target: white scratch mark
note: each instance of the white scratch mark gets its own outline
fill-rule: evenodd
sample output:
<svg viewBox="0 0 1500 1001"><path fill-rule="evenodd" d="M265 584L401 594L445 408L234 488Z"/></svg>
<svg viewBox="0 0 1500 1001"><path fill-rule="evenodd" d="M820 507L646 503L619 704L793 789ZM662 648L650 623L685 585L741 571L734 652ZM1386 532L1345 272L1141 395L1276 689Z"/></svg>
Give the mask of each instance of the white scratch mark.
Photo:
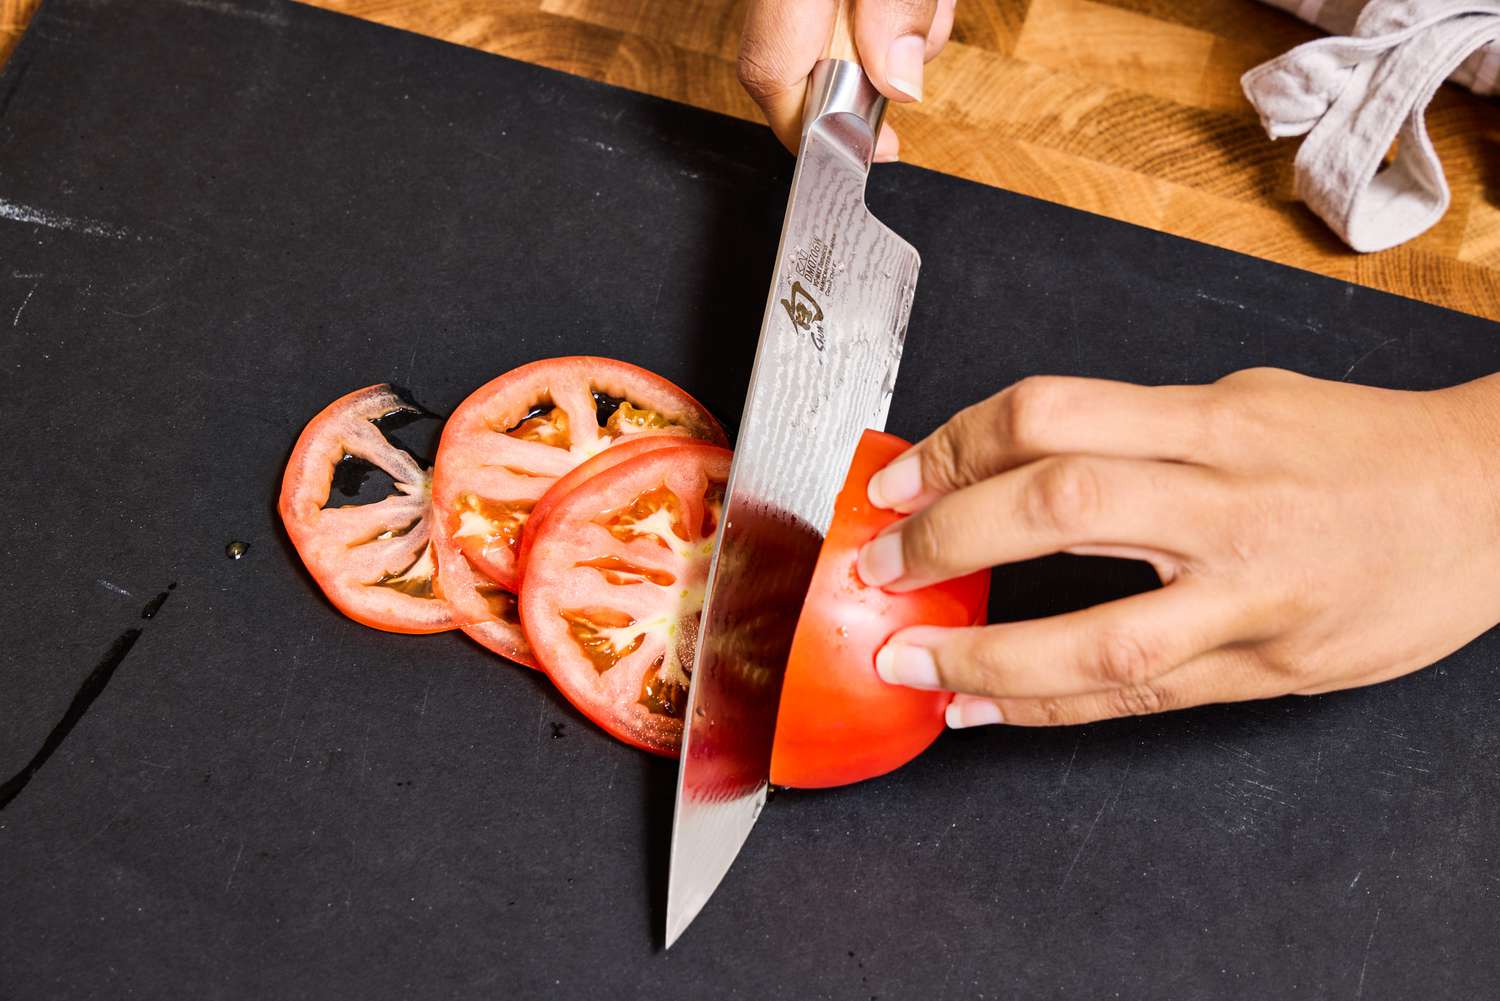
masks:
<svg viewBox="0 0 1500 1001"><path fill-rule="evenodd" d="M1362 997L1370 950L1377 930L1382 908L1378 907L1367 942L1361 967L1355 1001L1359 1001Z"/></svg>
<svg viewBox="0 0 1500 1001"><path fill-rule="evenodd" d="M23 205L0 199L0 219L104 238L123 239L132 236L128 230L95 220L79 219L56 213Z"/></svg>
<svg viewBox="0 0 1500 1001"><path fill-rule="evenodd" d="M292 762L303 731L308 716L304 715L299 722L298 728L293 740L287 760L287 764Z"/></svg>
<svg viewBox="0 0 1500 1001"><path fill-rule="evenodd" d="M1233 306L1240 310L1246 309L1245 304L1232 299L1225 298L1211 295L1202 291L1197 291L1194 296L1200 300L1211 302L1220 305L1229 306Z"/></svg>
<svg viewBox="0 0 1500 1001"><path fill-rule="evenodd" d="M241 842L225 885L225 892L228 892L231 886L239 864L243 852L244 842Z"/></svg>
<svg viewBox="0 0 1500 1001"><path fill-rule="evenodd" d="M586 137L576 137L573 141L588 145L605 152L614 153L618 153L622 152L621 148L604 142L599 140L590 139Z"/></svg>
<svg viewBox="0 0 1500 1001"><path fill-rule="evenodd" d="M1356 873L1356 875L1348 886L1348 890L1352 891L1357 884L1362 875L1362 869Z"/></svg>
<svg viewBox="0 0 1500 1001"><path fill-rule="evenodd" d="M1103 816L1114 804L1118 799L1127 781L1134 760L1128 763L1119 785L1114 792L1101 806L1071 862L1058 891L1065 889L1078 862L1085 850L1095 830Z"/></svg>
<svg viewBox="0 0 1500 1001"><path fill-rule="evenodd" d="M368 773L368 739L370 724L367 719L362 736L361 766L360 779L361 786L364 784Z"/></svg>
<svg viewBox="0 0 1500 1001"><path fill-rule="evenodd" d="M1075 739L1075 741L1072 752L1066 766L1058 791L1060 793L1066 788L1082 737Z"/></svg>
<svg viewBox="0 0 1500 1001"><path fill-rule="evenodd" d="M13 318L12 327L14 328L18 326L22 313L31 300L36 290L39 286L39 281L32 286L16 311Z"/></svg>
<svg viewBox="0 0 1500 1001"><path fill-rule="evenodd" d="M108 590L126 597L132 597L131 592L118 585L101 578L96 579L97 584Z"/></svg>
<svg viewBox="0 0 1500 1001"><path fill-rule="evenodd" d="M1340 377L1340 381L1347 381L1357 367L1374 354L1383 348L1396 342L1399 338L1393 337L1382 342L1369 350L1357 358L1346 370L1344 374Z"/></svg>
<svg viewBox="0 0 1500 1001"><path fill-rule="evenodd" d="M276 722L278 726L286 720L286 708L288 703L292 701L292 685L297 681L297 658L292 657L292 670L286 675L286 694L281 697L281 712L276 714Z"/></svg>
<svg viewBox="0 0 1500 1001"><path fill-rule="evenodd" d="M142 311L137 313L125 312L106 307L106 311L114 315L129 319L139 319L156 312L166 304L167 300L162 300Z"/></svg>
<svg viewBox="0 0 1500 1001"><path fill-rule="evenodd" d="M534 743L534 751L533 762L534 766L539 765L541 754L543 725L545 720L548 702L545 696L540 696L538 700L538 717L536 731L536 739Z"/></svg>
<svg viewBox="0 0 1500 1001"><path fill-rule="evenodd" d="M284 27L289 23L285 15L274 11L249 9L221 0L176 0L182 6L204 10L230 16L259 21L274 27Z"/></svg>

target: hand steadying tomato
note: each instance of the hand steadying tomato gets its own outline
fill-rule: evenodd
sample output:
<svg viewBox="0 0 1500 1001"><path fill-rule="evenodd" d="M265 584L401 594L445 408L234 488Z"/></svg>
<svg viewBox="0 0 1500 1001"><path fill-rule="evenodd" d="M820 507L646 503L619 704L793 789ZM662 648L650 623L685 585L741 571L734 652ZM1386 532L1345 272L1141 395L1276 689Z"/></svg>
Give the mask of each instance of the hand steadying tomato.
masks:
<svg viewBox="0 0 1500 1001"><path fill-rule="evenodd" d="M859 549L900 516L871 506L865 494L872 475L909 447L903 439L867 430L859 443L848 477L836 500L834 518L819 555L806 603L799 619L783 684L771 762L771 782L794 787L829 787L860 781L889 772L920 754L945 728L944 714L952 693L919 690L887 684L876 674L875 654L892 634L911 625L970 626L983 622L989 590L989 571L982 571L919 590L896 594L863 585L855 569Z"/></svg>

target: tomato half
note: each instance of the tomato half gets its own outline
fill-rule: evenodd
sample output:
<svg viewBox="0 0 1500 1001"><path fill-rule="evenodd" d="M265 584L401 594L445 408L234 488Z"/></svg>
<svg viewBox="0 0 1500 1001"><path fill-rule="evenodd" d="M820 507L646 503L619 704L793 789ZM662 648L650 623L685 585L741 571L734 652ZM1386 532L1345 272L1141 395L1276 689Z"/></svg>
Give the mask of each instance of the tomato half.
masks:
<svg viewBox="0 0 1500 1001"><path fill-rule="evenodd" d="M725 444L723 429L695 399L665 379L628 363L597 357L565 357L530 363L492 380L465 400L447 421L435 462L434 503L439 523L477 570L513 592L519 585L518 551L523 524L554 480L618 441L643 432L675 434Z"/></svg>
<svg viewBox="0 0 1500 1001"><path fill-rule="evenodd" d="M620 740L668 757L678 752L704 590L732 456L728 450L701 442L652 449L589 478L556 502L539 529L529 557L521 599L521 622L544 670L574 706Z"/></svg>
<svg viewBox="0 0 1500 1001"><path fill-rule="evenodd" d="M771 761L771 781L778 785L809 788L838 786L878 776L902 766L926 749L944 729L944 713L952 695L888 685L875 673L874 656L889 637L901 629L918 625L957 627L984 622L991 574L984 571L909 593L890 593L863 585L854 569L859 549L900 516L869 505L866 488L872 475L909 447L901 438L867 430L858 445L848 477L836 500L834 516L817 561L807 599L796 628L782 690Z"/></svg>
<svg viewBox="0 0 1500 1001"><path fill-rule="evenodd" d="M451 629L460 624L449 605L434 591L436 564L430 543L431 515L430 475L411 455L389 442L375 422L401 414L419 414L423 411L399 397L388 385L376 385L352 392L330 404L308 424L299 437L286 468L278 505L281 518L300 557L331 602L348 617L374 628L401 633L430 633ZM336 469L347 460L364 461L382 470L393 479L396 492L374 503L328 507Z"/></svg>

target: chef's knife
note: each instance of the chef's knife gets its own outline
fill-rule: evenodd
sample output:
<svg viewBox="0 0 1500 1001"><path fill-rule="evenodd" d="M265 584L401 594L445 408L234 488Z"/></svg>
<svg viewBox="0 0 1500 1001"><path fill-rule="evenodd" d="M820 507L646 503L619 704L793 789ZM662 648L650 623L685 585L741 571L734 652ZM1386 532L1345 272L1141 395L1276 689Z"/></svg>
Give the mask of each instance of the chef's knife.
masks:
<svg viewBox="0 0 1500 1001"><path fill-rule="evenodd" d="M827 58L817 64L809 80L801 142L727 490L714 562L709 575L685 720L672 840L665 939L669 948L703 907L728 870L765 804L778 699L791 639L820 545L859 436L865 428L884 429L920 265L916 250L873 217L864 204L865 186L885 103L859 65L850 30L848 0L843 0Z"/></svg>

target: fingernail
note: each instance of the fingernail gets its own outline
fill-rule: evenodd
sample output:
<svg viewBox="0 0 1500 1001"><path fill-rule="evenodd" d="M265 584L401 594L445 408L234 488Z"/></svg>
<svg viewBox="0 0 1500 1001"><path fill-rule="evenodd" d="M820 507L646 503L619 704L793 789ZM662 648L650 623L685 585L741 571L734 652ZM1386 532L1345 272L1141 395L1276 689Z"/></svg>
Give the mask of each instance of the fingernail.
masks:
<svg viewBox="0 0 1500 1001"><path fill-rule="evenodd" d="M920 458L913 453L899 458L872 476L867 488L868 499L876 507L889 509L913 500L921 493L923 485Z"/></svg>
<svg viewBox="0 0 1500 1001"><path fill-rule="evenodd" d="M873 158L874 162L883 163L896 162L899 158L899 140L895 133L887 126L883 126L878 137Z"/></svg>
<svg viewBox="0 0 1500 1001"><path fill-rule="evenodd" d="M980 699L951 702L945 712L946 723L949 728L958 729L981 726L1004 723L1003 714L995 703Z"/></svg>
<svg viewBox="0 0 1500 1001"><path fill-rule="evenodd" d="M941 687L937 669L932 653L927 648L892 642L882 647L876 655L876 670L881 679L890 684L922 689L937 689Z"/></svg>
<svg viewBox="0 0 1500 1001"><path fill-rule="evenodd" d="M890 532L877 537L861 549L857 561L857 571L862 582L868 586L875 587L883 586L899 579L904 574L904 562L900 532Z"/></svg>
<svg viewBox="0 0 1500 1001"><path fill-rule="evenodd" d="M926 45L925 37L914 34L899 37L891 43L887 57L887 80L892 87L918 102L922 100L923 63Z"/></svg>

